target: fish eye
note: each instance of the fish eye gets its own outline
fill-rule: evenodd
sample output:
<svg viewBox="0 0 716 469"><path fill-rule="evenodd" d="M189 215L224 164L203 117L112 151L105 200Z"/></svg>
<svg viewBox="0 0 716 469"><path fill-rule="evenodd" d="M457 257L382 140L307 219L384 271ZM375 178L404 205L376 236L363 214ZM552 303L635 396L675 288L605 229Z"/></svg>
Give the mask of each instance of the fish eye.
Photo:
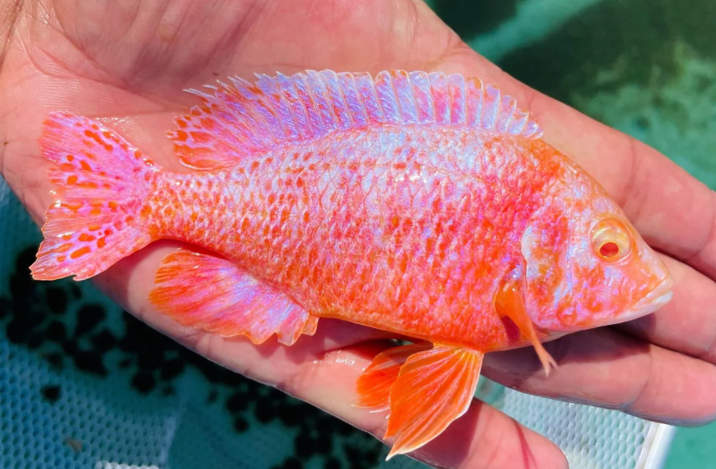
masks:
<svg viewBox="0 0 716 469"><path fill-rule="evenodd" d="M619 220L613 219L606 219L597 223L592 229L591 241L594 252L602 259L611 262L615 262L625 258L631 252L631 237L626 227Z"/></svg>

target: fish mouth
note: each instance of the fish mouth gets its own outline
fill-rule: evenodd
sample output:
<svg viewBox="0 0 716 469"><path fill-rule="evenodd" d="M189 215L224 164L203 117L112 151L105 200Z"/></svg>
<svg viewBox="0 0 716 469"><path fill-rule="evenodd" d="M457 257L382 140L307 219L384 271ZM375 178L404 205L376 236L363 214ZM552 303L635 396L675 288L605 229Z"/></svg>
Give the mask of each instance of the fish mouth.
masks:
<svg viewBox="0 0 716 469"><path fill-rule="evenodd" d="M642 316L649 314L659 309L666 304L672 299L673 295L672 289L674 285L673 277L669 276L664 280L654 289L648 293L642 298L631 308L619 317L619 321L623 322L635 319Z"/></svg>

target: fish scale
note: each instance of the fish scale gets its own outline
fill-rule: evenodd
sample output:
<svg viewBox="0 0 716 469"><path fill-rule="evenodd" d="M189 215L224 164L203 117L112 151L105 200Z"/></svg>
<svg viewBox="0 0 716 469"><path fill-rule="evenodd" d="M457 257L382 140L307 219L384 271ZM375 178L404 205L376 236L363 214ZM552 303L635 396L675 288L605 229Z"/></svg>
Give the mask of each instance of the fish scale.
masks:
<svg viewBox="0 0 716 469"><path fill-rule="evenodd" d="M488 322L490 331L500 327L501 320L489 304L495 293L501 264L492 260L499 257L516 257L495 243L491 254L482 243L467 243L468 239L509 239L520 232L540 203L540 192L552 176L548 172L528 170L542 164L533 157L532 141L522 145L494 143L491 133L415 126L354 132L337 142L314 143L315 152L302 153L299 158L274 152L234 168L211 173L162 175L146 203L155 236L189 241L215 251L245 267L251 275L290 294L302 307L318 316L330 316L389 329L404 334L490 350L504 346L506 334L486 336L480 333ZM201 204L188 217L178 217L180 200L209 200L211 209ZM477 172L465 153L484 147L493 148ZM464 330L474 310L493 317L477 324L477 330ZM464 277L464 265L485 264L482 276ZM523 195L522 204L505 204L502 193L514 193L519 188ZM305 221L303 215L322 194L322 210ZM402 229L400 223L422 221L417 231L430 233L428 237ZM472 297L466 305L457 294L460 290L483 291L485 295ZM304 255L294 258L285 254L284 246L303 246ZM367 252L385 260L366 267L364 261ZM420 215L423 207L434 208L429 218ZM320 263L311 252L326 252ZM365 272L367 277L360 283L354 273ZM416 327L414 317L430 318ZM251 223L236 223L252 213ZM471 201L470 207L459 206L465 197ZM384 138L400 131L401 138ZM369 186L362 183L364 177L374 182ZM377 292L374 279L384 285ZM438 158L428 158L426 148ZM511 158L498 157L510 151ZM533 194L530 202L525 194Z"/></svg>
<svg viewBox="0 0 716 469"><path fill-rule="evenodd" d="M50 174L59 198L48 211L33 277L48 280L73 275L79 280L93 276L157 239L176 239L205 251L180 248L161 261L149 299L154 308L184 325L225 336L244 335L258 345L275 335L280 343L291 346L303 335L314 335L320 318L335 318L395 333L415 343L381 352L357 381L358 406L390 411L385 437L393 440L392 456L413 451L430 441L468 409L485 353L532 343L547 373L556 363L540 343L571 331L618 322L649 313L669 300L672 281L663 263L645 243L604 189L577 165L542 140L540 126L510 98L480 80L434 72L339 73L328 71L259 77L255 85L239 78L196 92L202 103L176 119L176 129L169 132L175 154L192 172L167 172L102 124L66 113L53 113L46 123L40 143L45 157L56 164Z"/></svg>

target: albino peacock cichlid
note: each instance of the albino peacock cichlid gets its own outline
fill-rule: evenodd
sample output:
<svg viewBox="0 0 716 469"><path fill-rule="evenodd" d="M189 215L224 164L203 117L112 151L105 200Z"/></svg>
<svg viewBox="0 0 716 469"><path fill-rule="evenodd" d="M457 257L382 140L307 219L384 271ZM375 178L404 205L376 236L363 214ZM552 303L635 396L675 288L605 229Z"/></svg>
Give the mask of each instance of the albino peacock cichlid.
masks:
<svg viewBox="0 0 716 469"><path fill-rule="evenodd" d="M386 438L395 438L391 455L413 451L437 436L468 408L475 390L484 353L533 344L547 372L554 363L540 342L565 333L625 321L654 311L670 300L673 282L662 260L649 248L603 188L572 161L541 140L541 128L507 96L478 80L440 73L393 71L375 75L310 71L289 76L260 76L255 85L237 77L199 94L202 104L178 119L170 134L176 155L194 172L181 173L164 170L138 149L96 121L62 112L49 116L40 141L44 156L56 164L48 176L57 187L55 203L48 209L43 242L31 271L35 279L89 278L156 240L170 238L192 244L217 255L181 249L163 259L150 302L180 323L226 336L245 335L258 344L276 334L280 342L291 346L302 334L313 335L320 317L336 318L414 338L413 345L396 347L378 355L358 382L359 406L390 411Z"/></svg>

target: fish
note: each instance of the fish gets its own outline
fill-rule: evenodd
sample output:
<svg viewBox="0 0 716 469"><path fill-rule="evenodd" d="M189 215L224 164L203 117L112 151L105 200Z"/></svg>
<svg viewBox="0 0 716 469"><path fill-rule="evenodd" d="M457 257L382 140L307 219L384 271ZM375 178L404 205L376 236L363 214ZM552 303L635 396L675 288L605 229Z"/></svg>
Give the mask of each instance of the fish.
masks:
<svg viewBox="0 0 716 469"><path fill-rule="evenodd" d="M334 318L386 331L407 339L377 355L357 381L355 405L375 412L388 412L385 439L393 442L388 458L414 451L435 438L466 411L474 396L485 353L532 345L547 374L557 364L541 343L569 333L630 320L657 310L671 299L673 280L664 262L644 241L620 207L588 172L544 141L541 127L513 98L477 78L434 72L391 70L375 74L309 70L291 75L257 75L254 83L239 77L192 91L200 102L175 119L175 128L167 133L186 171L167 171L113 130L95 120L60 111L49 114L40 137L42 156L54 163L47 176L55 186L32 275L36 280L89 279L158 239L175 239L190 245L169 254L159 266L149 300L158 310L181 324L228 337L242 335L259 345L273 337L286 347L316 332L320 318Z"/></svg>

